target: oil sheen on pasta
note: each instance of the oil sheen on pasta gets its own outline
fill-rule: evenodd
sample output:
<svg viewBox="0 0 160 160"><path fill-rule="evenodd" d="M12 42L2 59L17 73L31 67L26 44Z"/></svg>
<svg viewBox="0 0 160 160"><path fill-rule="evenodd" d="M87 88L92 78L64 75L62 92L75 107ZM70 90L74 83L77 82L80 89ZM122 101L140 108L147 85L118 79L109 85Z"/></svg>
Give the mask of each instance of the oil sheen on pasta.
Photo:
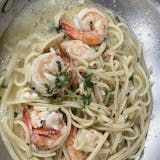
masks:
<svg viewBox="0 0 160 160"><path fill-rule="evenodd" d="M147 134L151 109L149 72L145 69L142 52L142 44L137 41L132 32L124 21L112 11L97 4L87 2L72 0L38 0L27 7L17 16L4 34L0 41L0 50L3 60L1 64L0 94L1 98L1 120L0 129L3 140L9 152L14 160L117 160L123 160L134 159L140 155L144 149L145 139ZM82 37L82 32L73 31L73 23L80 23L79 26L85 25L81 22L86 18L84 15L89 12L91 29L92 31L97 25L102 24L106 29L100 26L101 31L97 31L101 37L91 42L86 35ZM70 27L70 33L66 31ZM100 21L95 26L96 21Z"/></svg>

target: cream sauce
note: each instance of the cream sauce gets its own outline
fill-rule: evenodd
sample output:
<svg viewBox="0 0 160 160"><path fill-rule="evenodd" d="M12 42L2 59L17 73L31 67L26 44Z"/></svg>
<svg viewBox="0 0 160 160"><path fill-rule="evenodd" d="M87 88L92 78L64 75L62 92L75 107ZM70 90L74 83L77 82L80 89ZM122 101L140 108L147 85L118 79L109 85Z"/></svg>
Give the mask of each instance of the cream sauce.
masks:
<svg viewBox="0 0 160 160"><path fill-rule="evenodd" d="M4 72L11 56L16 51L14 51L17 44L20 44L21 48L19 50L21 57L26 57L27 54L31 52L31 45L33 45L33 43L37 43L42 40L47 39L52 36L56 34L56 30L54 28L55 20L55 15L56 15L63 11L68 9L68 6L72 7L73 6L78 2L79 5L83 4L83 0L52 0L38 0L25 7L21 12L14 20L9 26L3 35L0 40L0 75ZM30 39L30 41L27 40Z"/></svg>

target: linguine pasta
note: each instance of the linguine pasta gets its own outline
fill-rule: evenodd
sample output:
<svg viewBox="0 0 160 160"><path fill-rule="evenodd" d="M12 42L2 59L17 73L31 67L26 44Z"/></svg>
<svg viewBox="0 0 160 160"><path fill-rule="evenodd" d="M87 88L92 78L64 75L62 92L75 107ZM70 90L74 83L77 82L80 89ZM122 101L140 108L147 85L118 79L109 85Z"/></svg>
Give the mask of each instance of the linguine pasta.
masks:
<svg viewBox="0 0 160 160"><path fill-rule="evenodd" d="M31 34L24 40L19 41L14 49L14 54L11 59L6 72L1 79L1 92L3 95L1 101L1 122L0 129L4 143L14 160L73 160L75 155L77 160L121 160L134 159L142 153L144 146L145 139L147 134L151 109L151 101L150 90L149 73L145 68L142 55L143 51L142 46L134 37L128 26L116 15L111 11L107 9L103 12L98 8L104 15L108 22L106 37L97 45L86 44L75 40L62 29L55 27L55 33L47 38L35 33ZM40 62L39 57L50 55L55 57L62 49L65 49L65 55L60 55L51 68L56 68L56 72L55 77L51 77L51 83L46 82L44 83L36 77L37 72L43 68L41 63L38 68L36 63ZM70 13L72 18L82 9L90 6L92 4L77 4L77 6L65 8L62 13L55 15L57 22L63 17L67 20L66 15ZM21 58L21 53L26 47L30 42L30 52L25 55L25 57ZM52 114L54 115L51 124L47 118ZM42 72L47 70L50 66L49 64ZM44 119L42 113L48 114ZM69 41L69 49L65 47L67 46ZM28 114L29 119L25 118ZM75 15L72 13L75 9ZM74 63L73 67L70 61ZM70 142L70 136L73 141ZM80 45L77 50L77 45ZM56 134L56 139L53 135ZM95 7L94 4L91 8ZM84 47L83 51L80 50ZM72 75L76 73L76 76Z"/></svg>

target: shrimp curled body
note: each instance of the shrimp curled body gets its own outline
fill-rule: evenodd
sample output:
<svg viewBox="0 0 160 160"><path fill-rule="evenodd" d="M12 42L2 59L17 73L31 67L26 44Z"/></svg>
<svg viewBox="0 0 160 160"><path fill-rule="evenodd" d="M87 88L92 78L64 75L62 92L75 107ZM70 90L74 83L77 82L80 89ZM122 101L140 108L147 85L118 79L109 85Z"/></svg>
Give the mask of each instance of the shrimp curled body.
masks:
<svg viewBox="0 0 160 160"><path fill-rule="evenodd" d="M26 107L24 107L23 112L23 121L26 125L28 128L30 135L31 143L33 147L33 145L37 148L43 150L52 149L60 144L64 139L67 131L66 126L66 124L64 123L62 114L54 112L51 112L51 113L47 111L42 112L38 111L30 110Z"/></svg>
<svg viewBox="0 0 160 160"><path fill-rule="evenodd" d="M61 43L61 47L68 53L70 57L74 57L74 55L80 57L84 59L87 59L92 56L95 52L95 50L82 42L83 41L77 40L68 40L70 41L65 41Z"/></svg>
<svg viewBox="0 0 160 160"><path fill-rule="evenodd" d="M47 93L45 86L46 83L49 86L54 86L54 83L56 78L56 74L58 74L58 69L57 62L60 62L62 66L64 66L63 59L62 61L61 57L56 55L56 53L47 53L39 56L35 59L34 60L32 64L31 73L31 81L32 87L36 89L36 91L40 93L44 96L48 96L47 97L52 95L52 93Z"/></svg>
<svg viewBox="0 0 160 160"><path fill-rule="evenodd" d="M94 8L85 8L81 10L78 15L75 16L74 21L74 26L73 26L69 23L66 21L62 19L60 21L60 25L64 31L67 35L74 39L83 41L85 44L92 45L97 45L101 43L107 36L108 28L108 21L107 19L101 12Z"/></svg>
<svg viewBox="0 0 160 160"><path fill-rule="evenodd" d="M89 153L93 152L96 146L99 142L102 135L102 134L98 132L95 130L90 130L82 129L77 132L76 128L72 128L69 136L65 144L66 148L67 151L71 160L85 160L87 158L88 154ZM99 154L95 156L94 160L103 160L104 158L104 156L100 154Z"/></svg>

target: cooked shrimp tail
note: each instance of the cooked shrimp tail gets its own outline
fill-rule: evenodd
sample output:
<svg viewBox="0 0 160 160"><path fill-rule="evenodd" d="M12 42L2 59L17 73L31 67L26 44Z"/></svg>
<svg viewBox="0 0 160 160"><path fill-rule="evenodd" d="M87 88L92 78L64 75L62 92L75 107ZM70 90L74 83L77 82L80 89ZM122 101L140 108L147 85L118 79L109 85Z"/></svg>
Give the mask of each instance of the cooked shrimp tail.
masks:
<svg viewBox="0 0 160 160"><path fill-rule="evenodd" d="M30 117L29 113L28 108L27 106L24 106L23 111L23 121L27 126L29 130L30 133L32 133L32 126L30 121Z"/></svg>
<svg viewBox="0 0 160 160"><path fill-rule="evenodd" d="M60 20L60 25L65 33L70 37L74 39L81 39L80 35L81 37L81 31L78 29L77 29L71 25L71 24L64 20Z"/></svg>
<svg viewBox="0 0 160 160"><path fill-rule="evenodd" d="M84 32L74 27L70 24L64 20L62 20L61 19L60 24L64 32L73 39L81 40L82 41L86 44L91 45L96 45L100 43L102 43L100 42L104 39L98 35L93 31L88 32Z"/></svg>
<svg viewBox="0 0 160 160"><path fill-rule="evenodd" d="M68 62L69 58L69 57L66 51L61 47L60 43L57 43L58 49L58 51L57 52L60 57L65 61L67 60Z"/></svg>

